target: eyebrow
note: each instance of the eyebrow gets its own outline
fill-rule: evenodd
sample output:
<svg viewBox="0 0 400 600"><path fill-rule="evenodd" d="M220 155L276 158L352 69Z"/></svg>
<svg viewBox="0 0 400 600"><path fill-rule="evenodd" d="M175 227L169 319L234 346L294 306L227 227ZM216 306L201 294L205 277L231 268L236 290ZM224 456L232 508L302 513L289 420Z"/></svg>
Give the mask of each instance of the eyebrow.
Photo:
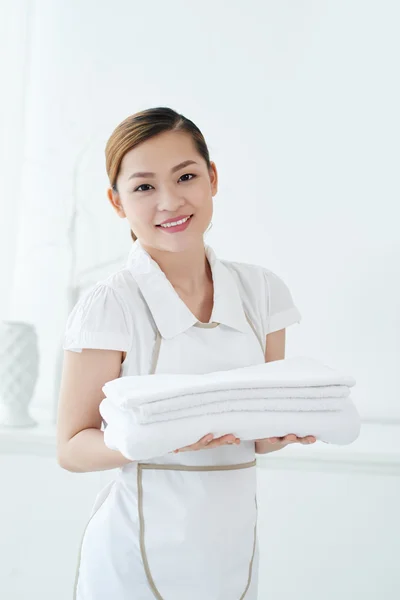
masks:
<svg viewBox="0 0 400 600"><path fill-rule="evenodd" d="M196 161L192 160L187 160L171 168L171 173L173 173L191 164L197 164ZM156 174L152 172L137 172L132 174L131 174L128 179L129 180L134 178L147 177L155 177Z"/></svg>

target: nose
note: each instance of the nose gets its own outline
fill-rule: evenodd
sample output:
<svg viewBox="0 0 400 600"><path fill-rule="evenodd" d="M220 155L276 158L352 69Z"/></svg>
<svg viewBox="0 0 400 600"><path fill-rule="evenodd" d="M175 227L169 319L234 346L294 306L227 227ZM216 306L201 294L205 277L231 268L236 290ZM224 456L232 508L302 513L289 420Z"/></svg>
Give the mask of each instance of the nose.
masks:
<svg viewBox="0 0 400 600"><path fill-rule="evenodd" d="M185 200L178 194L172 190L165 190L160 196L158 204L158 210L163 211L167 211L174 212L181 206L185 204Z"/></svg>

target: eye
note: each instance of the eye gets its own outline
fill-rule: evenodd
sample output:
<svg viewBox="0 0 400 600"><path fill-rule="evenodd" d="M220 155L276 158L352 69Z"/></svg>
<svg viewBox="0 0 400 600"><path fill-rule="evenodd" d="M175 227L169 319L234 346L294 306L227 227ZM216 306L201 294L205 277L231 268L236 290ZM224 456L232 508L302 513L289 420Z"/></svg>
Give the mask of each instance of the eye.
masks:
<svg viewBox="0 0 400 600"><path fill-rule="evenodd" d="M188 173L183 175L180 177L185 177L189 175L193 178L197 177L196 176L195 174ZM187 180L185 181L189 181L191 180Z"/></svg>
<svg viewBox="0 0 400 600"><path fill-rule="evenodd" d="M153 187L148 184L142 184L133 190L135 191L133 192L142 191L149 191L147 190L141 190L139 189L146 186L149 187ZM197 177L197 175L190 173L186 173L180 177L180 179L183 177L191 176L191 178L193 178ZM192 179L187 179L184 181L189 181Z"/></svg>
<svg viewBox="0 0 400 600"><path fill-rule="evenodd" d="M141 184L141 185L134 189L134 192L139 191L143 191L139 189L145 186L149 186L149 184ZM148 190L143 190L146 191Z"/></svg>

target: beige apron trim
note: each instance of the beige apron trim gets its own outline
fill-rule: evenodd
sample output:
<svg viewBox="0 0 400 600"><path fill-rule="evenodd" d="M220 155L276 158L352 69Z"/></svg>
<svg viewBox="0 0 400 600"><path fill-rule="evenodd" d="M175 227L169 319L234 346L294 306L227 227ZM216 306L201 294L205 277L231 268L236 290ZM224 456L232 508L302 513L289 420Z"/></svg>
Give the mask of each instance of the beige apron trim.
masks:
<svg viewBox="0 0 400 600"><path fill-rule="evenodd" d="M255 552L257 539L257 531L258 513L258 509L257 498L255 495L256 513L256 519L254 531L254 537L253 550L251 559L249 567L249 571L248 582L243 594L239 600L243 600L245 597L249 588L251 581Z"/></svg>
<svg viewBox="0 0 400 600"><path fill-rule="evenodd" d="M144 519L143 512L143 497L142 474L142 470L138 464L137 473L138 506L139 522L139 539L141 555L143 564L148 582L155 596L159 600L163 600L156 587L150 571L149 565L147 557L144 539L145 533Z"/></svg>
<svg viewBox="0 0 400 600"><path fill-rule="evenodd" d="M177 464L166 464L144 463L138 463L138 468L150 470L167 470L190 471L209 471L232 470L242 469L251 467L256 466L256 458L253 461L245 463L222 465L200 466L192 466Z"/></svg>
<svg viewBox="0 0 400 600"><path fill-rule="evenodd" d="M103 501L98 507L94 513L92 514L85 527L82 536L79 548L77 565L76 569L74 586L73 593L73 600L76 600L77 596L77 588L78 584L79 572L81 557L82 548L85 535L87 529L91 521L98 511L101 508L108 497L113 487L111 484L109 491L103 500Z"/></svg>
<svg viewBox="0 0 400 600"><path fill-rule="evenodd" d="M244 311L246 318L249 324L258 340L260 344L263 354L265 354L265 345L259 337L255 327L246 311Z"/></svg>
<svg viewBox="0 0 400 600"><path fill-rule="evenodd" d="M214 328L220 325L220 323L219 322L203 323L199 321L197 321L194 325L195 327L206 328Z"/></svg>
<svg viewBox="0 0 400 600"><path fill-rule="evenodd" d="M245 597L249 588L251 582L253 566L254 559L256 546L257 536L257 518L254 530L254 537L253 550L251 560L249 566L249 572L248 581L245 589L242 595L239 600L243 600Z"/></svg>
<svg viewBox="0 0 400 600"><path fill-rule="evenodd" d="M161 335L158 329L157 328L155 346L153 352L152 361L150 370L150 374L154 374L156 370L157 365L160 351L161 343L162 340Z"/></svg>
<svg viewBox="0 0 400 600"><path fill-rule="evenodd" d="M139 536L141 555L147 579L154 595L157 600L164 600L157 588L154 582L149 565L145 544L145 525L143 511L143 496L142 473L143 469L188 470L201 471L224 470L248 468L256 465L256 460L247 463L243 463L234 465L226 465L206 467L193 467L182 465L168 465L170 464L161 465L138 463L137 468L138 509L139 521ZM249 571L248 580L244 591L238 600L244 600L251 582L252 572L256 546L257 536L257 516L254 531L253 549L249 567ZM256 508L257 506L257 500L255 496Z"/></svg>

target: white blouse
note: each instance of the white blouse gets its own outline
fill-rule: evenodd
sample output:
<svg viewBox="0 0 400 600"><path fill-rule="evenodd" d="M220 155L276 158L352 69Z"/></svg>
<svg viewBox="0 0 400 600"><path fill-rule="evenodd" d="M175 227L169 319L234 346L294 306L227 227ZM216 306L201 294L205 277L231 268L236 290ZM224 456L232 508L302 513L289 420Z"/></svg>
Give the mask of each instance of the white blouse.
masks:
<svg viewBox="0 0 400 600"><path fill-rule="evenodd" d="M150 363L155 340L157 326L162 337L169 339L182 333L199 322L179 296L161 269L137 240L133 245L125 266L97 283L80 297L68 317L64 337L63 349L79 352L84 348L120 350L127 353L119 375L148 374ZM218 322L228 333L230 327L246 332L248 325L243 309L247 312L264 347L267 334L300 322L302 317L286 284L273 272L261 266L245 263L218 259L211 247L205 244L205 250L212 272L214 288L214 303L210 323ZM229 352L229 339L227 335L227 352Z"/></svg>

